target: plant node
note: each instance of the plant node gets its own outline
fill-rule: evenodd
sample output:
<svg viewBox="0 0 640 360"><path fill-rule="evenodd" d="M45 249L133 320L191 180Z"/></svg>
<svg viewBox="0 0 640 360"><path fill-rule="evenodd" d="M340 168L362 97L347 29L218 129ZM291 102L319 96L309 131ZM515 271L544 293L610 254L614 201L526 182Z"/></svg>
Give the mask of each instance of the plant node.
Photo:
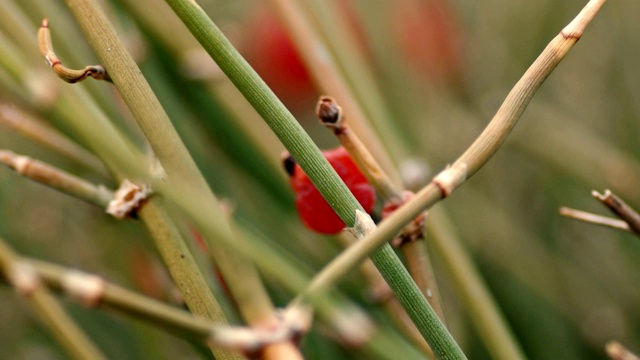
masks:
<svg viewBox="0 0 640 360"><path fill-rule="evenodd" d="M138 185L125 178L118 190L114 194L114 198L108 205L106 212L118 219L122 219L126 217L130 217L135 218L137 212L146 201L152 193L152 190L145 184Z"/></svg>

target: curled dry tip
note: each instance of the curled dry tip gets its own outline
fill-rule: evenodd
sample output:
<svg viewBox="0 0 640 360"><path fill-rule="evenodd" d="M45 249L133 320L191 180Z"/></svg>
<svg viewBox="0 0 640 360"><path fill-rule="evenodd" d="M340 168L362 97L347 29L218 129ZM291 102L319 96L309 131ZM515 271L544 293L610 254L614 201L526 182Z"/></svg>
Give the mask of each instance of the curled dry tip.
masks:
<svg viewBox="0 0 640 360"><path fill-rule="evenodd" d="M327 96L321 96L318 101L316 108L316 115L319 119L322 124L328 127L339 128L342 126L342 110L334 98Z"/></svg>
<svg viewBox="0 0 640 360"><path fill-rule="evenodd" d="M81 81L88 77L92 77L97 80L111 81L110 77L103 66L99 65L92 65L79 70L74 70L63 66L53 49L48 19L44 18L38 31L38 43L41 54L47 63L61 79L69 83L76 83Z"/></svg>

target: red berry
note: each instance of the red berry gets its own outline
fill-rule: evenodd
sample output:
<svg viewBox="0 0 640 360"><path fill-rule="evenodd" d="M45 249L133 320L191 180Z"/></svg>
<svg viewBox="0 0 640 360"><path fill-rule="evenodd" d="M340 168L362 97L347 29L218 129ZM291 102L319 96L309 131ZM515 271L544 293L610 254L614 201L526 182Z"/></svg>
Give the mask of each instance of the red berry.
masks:
<svg viewBox="0 0 640 360"><path fill-rule="evenodd" d="M307 101L316 97L315 91L309 75L291 40L275 15L265 9L258 9L249 19L244 32L244 43L245 47L243 54L251 65L267 84L286 105L296 108Z"/></svg>
<svg viewBox="0 0 640 360"><path fill-rule="evenodd" d="M345 224L331 208L298 164L284 163L291 171L290 182L296 196L295 204L299 215L306 227L319 233L328 234L337 234L345 228ZM372 211L376 198L375 191L347 152L342 146L331 150L323 151L323 154L368 214Z"/></svg>
<svg viewBox="0 0 640 360"><path fill-rule="evenodd" d="M392 27L391 28L398 42L401 52L407 60L407 64L427 77L434 80L456 81L462 73L462 41L459 20L456 12L449 0L431 0L426 2L406 1L395 3L390 14Z"/></svg>

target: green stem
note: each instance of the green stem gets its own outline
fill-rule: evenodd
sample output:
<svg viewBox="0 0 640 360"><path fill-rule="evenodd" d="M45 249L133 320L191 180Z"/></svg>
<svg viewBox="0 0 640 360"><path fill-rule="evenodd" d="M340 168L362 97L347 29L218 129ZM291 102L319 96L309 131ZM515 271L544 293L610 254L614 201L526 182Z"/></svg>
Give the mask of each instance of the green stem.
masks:
<svg viewBox="0 0 640 360"><path fill-rule="evenodd" d="M303 295L307 297L314 297L330 288L346 274L354 269L370 254L374 252L402 229L404 225L448 195L461 185L484 165L498 149L517 122L534 94L543 82L577 41L586 27L603 4L605 0L591 0L577 17L554 38L513 88L492 120L482 133L467 150L453 165L436 176L430 184L425 187L383 222L372 232L339 255L316 276Z"/></svg>
<svg viewBox="0 0 640 360"><path fill-rule="evenodd" d="M336 1L318 0L298 0L301 5L309 8L309 15L315 18L315 21L309 23L316 26L341 69L341 73L349 83L351 90L371 122L377 130L377 134L384 134L384 144L395 159L403 160L409 157L406 137L403 137L388 107L387 101L381 91L379 86L374 77L371 62L367 60L366 50L348 22L348 14L341 10Z"/></svg>
<svg viewBox="0 0 640 360"><path fill-rule="evenodd" d="M356 210L363 211L360 205L323 156L318 148L290 113L257 74L239 54L214 23L195 2L183 0L166 0L169 4L222 69L277 135L334 210L349 227L356 225ZM389 245L385 245L372 255L372 259L398 297L405 309L434 349L442 358L457 359L466 358L451 336L441 323Z"/></svg>
<svg viewBox="0 0 640 360"><path fill-rule="evenodd" d="M141 295L101 279L92 275L58 265L34 259L25 259L32 265L44 281L53 289L63 291L70 291L64 287L71 281L67 279L81 277L102 282L103 286L99 299L95 299L99 306L120 311L128 315L163 326L169 330L182 333L204 341L209 336L214 324L194 316L187 311L170 306L162 302Z"/></svg>
<svg viewBox="0 0 640 360"><path fill-rule="evenodd" d="M430 213L431 226L429 226L433 246L449 271L467 311L468 311L480 337L484 340L488 350L494 359L503 360L509 360L526 359L490 292L466 251L461 245L459 240L453 231L454 227L449 218L441 211L434 211Z"/></svg>
<svg viewBox="0 0 640 360"><path fill-rule="evenodd" d="M194 1L180 0L166 0L205 49L261 116L268 124L284 145L308 175L329 203L335 205L334 209L348 226L353 226L355 219L355 209L361 209L356 199L351 196L347 196L350 192L323 156L318 148L287 109L231 44L204 11Z"/></svg>
<svg viewBox="0 0 640 360"><path fill-rule="evenodd" d="M392 161L386 146L380 139L379 134L385 133L374 131L370 120L365 113L341 73L331 53L327 48L326 44L312 26L312 22L306 15L299 5L297 0L270 0L274 7L301 57L319 90L336 98L344 108L350 119L351 124L369 150L373 153L378 161L396 185L401 182L396 166Z"/></svg>
<svg viewBox="0 0 640 360"><path fill-rule="evenodd" d="M106 16L98 5L95 0L67 0L66 3L78 22L99 59L107 69L115 85L147 139L167 175L167 179L159 179L153 186L159 193L179 202L185 202L197 206L200 212L208 218L207 226L201 229L210 254L218 266L245 319L252 324L263 324L275 321L273 306L254 266L232 247L220 246L219 236L225 239L233 239L234 235L226 215L172 125L166 113L136 64L118 37Z"/></svg>
<svg viewBox="0 0 640 360"><path fill-rule="evenodd" d="M82 147L46 123L44 119L40 119L26 112L14 105L0 104L0 124L21 135L22 136L38 143L53 151L62 155L107 178L108 174L104 166L99 159Z"/></svg>
<svg viewBox="0 0 640 360"><path fill-rule="evenodd" d="M218 324L227 322L216 300L210 290L205 279L199 270L191 252L184 242L179 232L160 203L161 199L152 197L139 211L140 216L155 242L158 250L164 262L168 267L174 280L180 289L189 291L189 295L184 297L189 308L195 313Z"/></svg>
<svg viewBox="0 0 640 360"><path fill-rule="evenodd" d="M378 250L371 255L372 260L394 292L397 298L424 338L430 346L438 359L466 359L466 357L460 348L439 318L407 271L397 258L393 249L389 244L385 244L382 248Z"/></svg>

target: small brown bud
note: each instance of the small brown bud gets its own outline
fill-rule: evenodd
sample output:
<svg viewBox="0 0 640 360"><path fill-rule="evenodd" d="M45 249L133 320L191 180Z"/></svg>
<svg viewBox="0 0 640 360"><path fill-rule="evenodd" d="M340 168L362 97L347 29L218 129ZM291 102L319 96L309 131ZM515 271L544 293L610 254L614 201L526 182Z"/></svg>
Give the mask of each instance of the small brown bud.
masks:
<svg viewBox="0 0 640 360"><path fill-rule="evenodd" d="M342 125L342 109L332 97L326 96L321 96L317 104L316 111L316 115L319 119L322 124L328 127L335 128L340 128Z"/></svg>

